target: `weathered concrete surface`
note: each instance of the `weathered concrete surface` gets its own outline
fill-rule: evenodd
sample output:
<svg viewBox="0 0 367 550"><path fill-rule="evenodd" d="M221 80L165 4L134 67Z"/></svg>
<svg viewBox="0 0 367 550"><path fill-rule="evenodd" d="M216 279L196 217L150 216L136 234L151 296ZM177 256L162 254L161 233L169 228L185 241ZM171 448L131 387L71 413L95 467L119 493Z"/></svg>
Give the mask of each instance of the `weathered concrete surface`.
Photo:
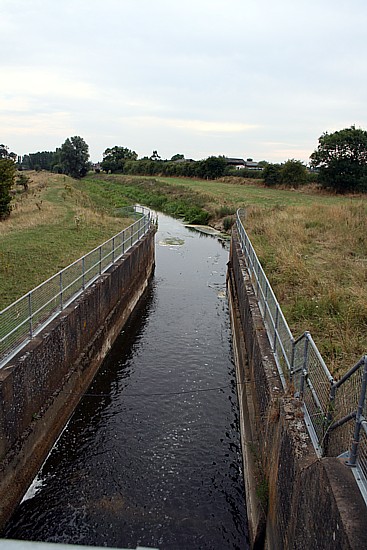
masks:
<svg viewBox="0 0 367 550"><path fill-rule="evenodd" d="M298 399L284 393L240 247L236 231L232 237L228 277L228 284L241 420L241 431L250 537L253 548L286 549L356 549L367 548L367 513L365 504L351 472L345 464L336 458L318 459L309 438Z"/></svg>
<svg viewBox="0 0 367 550"><path fill-rule="evenodd" d="M26 490L81 397L90 384L96 372L147 286L154 269L155 256L154 247L154 228L126 254L123 259L114 265L35 338L11 362L7 367L0 370L0 529L4 524Z"/></svg>

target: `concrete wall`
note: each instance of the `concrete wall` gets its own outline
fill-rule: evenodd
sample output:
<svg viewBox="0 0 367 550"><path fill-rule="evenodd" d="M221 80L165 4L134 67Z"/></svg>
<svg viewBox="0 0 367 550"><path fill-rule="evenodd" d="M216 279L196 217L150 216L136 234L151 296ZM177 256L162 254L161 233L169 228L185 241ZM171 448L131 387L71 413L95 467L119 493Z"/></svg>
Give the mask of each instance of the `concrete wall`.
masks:
<svg viewBox="0 0 367 550"><path fill-rule="evenodd" d="M155 255L153 229L126 254L123 259L114 265L35 338L0 372L0 529L4 524L23 495L83 394L90 384L96 372L147 286L154 269Z"/></svg>
<svg viewBox="0 0 367 550"><path fill-rule="evenodd" d="M366 506L350 469L338 458L318 459L308 436L299 402L291 394L287 395L283 390L240 247L236 231L232 238L228 277L228 284L238 386L238 392L241 415L241 431L250 536L253 548L288 549L356 549L367 548L367 517Z"/></svg>

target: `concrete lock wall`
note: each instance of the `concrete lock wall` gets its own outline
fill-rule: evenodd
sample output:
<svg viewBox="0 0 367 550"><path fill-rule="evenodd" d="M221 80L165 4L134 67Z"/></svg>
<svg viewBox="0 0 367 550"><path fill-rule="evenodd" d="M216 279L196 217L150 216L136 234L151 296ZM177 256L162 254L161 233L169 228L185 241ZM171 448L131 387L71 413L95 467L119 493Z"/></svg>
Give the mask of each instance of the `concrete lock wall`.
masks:
<svg viewBox="0 0 367 550"><path fill-rule="evenodd" d="M75 301L67 308L36 337L0 372L0 528L4 525L23 495L83 394L90 384L96 372L147 286L154 269L155 260L154 239L155 229L151 229L147 235L130 250Z"/></svg>
<svg viewBox="0 0 367 550"><path fill-rule="evenodd" d="M351 471L342 460L335 458L318 459L307 432L300 403L283 389L239 243L236 230L232 237L228 275L228 285L241 421L241 435L250 537L252 548L287 549L356 549L367 548L367 519L366 506Z"/></svg>

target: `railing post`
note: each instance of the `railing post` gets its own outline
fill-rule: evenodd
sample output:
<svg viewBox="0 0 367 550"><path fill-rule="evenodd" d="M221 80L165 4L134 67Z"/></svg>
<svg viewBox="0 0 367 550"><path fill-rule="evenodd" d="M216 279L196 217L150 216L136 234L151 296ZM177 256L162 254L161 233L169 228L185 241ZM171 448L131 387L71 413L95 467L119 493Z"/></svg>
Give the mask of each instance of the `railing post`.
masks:
<svg viewBox="0 0 367 550"><path fill-rule="evenodd" d="M267 300L268 292L268 284L266 284L265 288L264 305L264 318L263 316L264 324L266 321L267 312L268 304Z"/></svg>
<svg viewBox="0 0 367 550"><path fill-rule="evenodd" d="M292 341L291 359L290 368L291 372L291 376L292 376L294 368L295 354L295 341L292 335L291 343Z"/></svg>
<svg viewBox="0 0 367 550"><path fill-rule="evenodd" d="M361 391L357 411L356 416L356 420L353 439L351 447L349 460L346 464L352 467L356 466L358 455L358 450L360 439L360 431L362 423L364 419L363 415L363 411L365 402L367 385L367 354L364 357L364 369L363 374Z"/></svg>
<svg viewBox="0 0 367 550"><path fill-rule="evenodd" d="M277 332L279 316L279 307L277 304L276 310L276 314L274 330L273 350L274 354L276 352L277 338Z"/></svg>
<svg viewBox="0 0 367 550"><path fill-rule="evenodd" d="M33 331L32 312L32 294L30 291L28 294L28 304L29 322L29 336L31 340L33 337Z"/></svg>
<svg viewBox="0 0 367 550"><path fill-rule="evenodd" d="M60 271L59 281L60 295L60 306L61 312L63 309L63 288L62 275L62 271Z"/></svg>
<svg viewBox="0 0 367 550"><path fill-rule="evenodd" d="M99 275L101 275L102 271L102 248L100 245L99 250Z"/></svg>
<svg viewBox="0 0 367 550"><path fill-rule="evenodd" d="M323 456L327 456L329 444L330 435L329 431L329 427L332 425L334 417L335 401L337 387L334 380L330 380L330 391L328 408L326 418L324 421L325 422L324 429L323 443L322 444Z"/></svg>
<svg viewBox="0 0 367 550"><path fill-rule="evenodd" d="M305 339L304 350L303 360L302 371L300 383L300 388L299 390L301 399L303 399L304 391L304 387L306 375L308 374L308 351L309 343L308 334L306 331L305 335Z"/></svg>
<svg viewBox="0 0 367 550"><path fill-rule="evenodd" d="M115 237L113 237L112 240L112 263L114 263L115 259Z"/></svg>
<svg viewBox="0 0 367 550"><path fill-rule="evenodd" d="M82 262L82 287L84 291L85 289L85 258L83 255Z"/></svg>
<svg viewBox="0 0 367 550"><path fill-rule="evenodd" d="M122 235L122 254L124 254L125 250L125 230L123 230Z"/></svg>
<svg viewBox="0 0 367 550"><path fill-rule="evenodd" d="M257 298L259 298L260 286L259 276L260 270L260 264L258 261L257 266Z"/></svg>

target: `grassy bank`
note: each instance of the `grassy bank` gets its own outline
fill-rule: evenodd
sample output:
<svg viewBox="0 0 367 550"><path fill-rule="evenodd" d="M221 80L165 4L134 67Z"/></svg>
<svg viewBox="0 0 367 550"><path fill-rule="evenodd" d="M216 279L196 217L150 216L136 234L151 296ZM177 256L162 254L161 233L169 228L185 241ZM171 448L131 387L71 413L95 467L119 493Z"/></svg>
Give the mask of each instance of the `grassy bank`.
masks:
<svg viewBox="0 0 367 550"><path fill-rule="evenodd" d="M344 372L367 351L367 304L366 300L367 278L367 201L345 199L339 204L321 205L316 203L312 206L276 207L264 212L263 208L253 206L248 209L245 225L295 337L309 329L333 374Z"/></svg>
<svg viewBox="0 0 367 550"><path fill-rule="evenodd" d="M131 221L119 218L123 206L137 202L193 223L221 224L232 217L237 208L245 208L247 213L245 224L295 336L310 330L328 365L336 374L345 371L367 350L367 307L365 298L367 285L367 202L365 197L344 197L326 194L309 187L297 191L266 188L253 180L224 179L215 181L94 174L78 181L41 172L33 175L30 193L17 196L11 217L0 225L0 309L121 229Z"/></svg>
<svg viewBox="0 0 367 550"><path fill-rule="evenodd" d="M222 181L210 181L168 178L127 178L116 176L115 184L128 188L135 200L147 200L152 207L164 206L176 197L183 197L187 192L192 204L199 198L196 204L207 213L212 224L242 207L246 207L247 215L245 224L295 337L309 329L329 367L336 375L346 370L367 351L367 304L365 299L367 284L367 202L365 197L330 195L311 187L295 190L268 189L251 180L238 183L230 179ZM140 189L141 195L134 194ZM171 199L162 199L165 195Z"/></svg>
<svg viewBox="0 0 367 550"><path fill-rule="evenodd" d="M206 224L209 220L211 215L206 208L209 198L204 193L193 190L184 185L176 185L171 182L149 177L95 174L87 177L79 185L86 189L90 197L100 201L108 201L108 206L117 209L128 202L139 203L172 216L184 219L188 223ZM103 188L103 195L100 193Z"/></svg>
<svg viewBox="0 0 367 550"><path fill-rule="evenodd" d="M76 181L61 175L55 175L44 172L30 173L31 183L28 193L17 194L13 202L13 210L10 218L0 223L0 310L85 253L97 246L128 225L132 221L111 216L109 208L97 208L95 203L84 190L80 189Z"/></svg>

